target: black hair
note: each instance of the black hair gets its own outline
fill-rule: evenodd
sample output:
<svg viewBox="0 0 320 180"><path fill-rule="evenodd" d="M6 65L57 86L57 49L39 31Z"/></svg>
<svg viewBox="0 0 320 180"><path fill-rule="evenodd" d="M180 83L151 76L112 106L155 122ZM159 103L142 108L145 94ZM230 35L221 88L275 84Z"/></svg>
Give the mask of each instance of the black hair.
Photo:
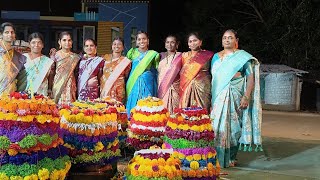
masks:
<svg viewBox="0 0 320 180"><path fill-rule="evenodd" d="M1 24L0 29L0 31L1 35L4 31L6 26L8 26L12 27L15 32L16 30L13 24L9 22L5 22Z"/></svg>
<svg viewBox="0 0 320 180"><path fill-rule="evenodd" d="M88 41L92 41L95 46L97 46L97 42L93 39L92 38L88 38L84 40L83 44L85 47L85 43Z"/></svg>
<svg viewBox="0 0 320 180"><path fill-rule="evenodd" d="M35 33L30 34L28 38L28 40L29 44L32 40L32 39L39 38L42 42L43 43L44 43L44 39L42 34L38 32L33 32Z"/></svg>

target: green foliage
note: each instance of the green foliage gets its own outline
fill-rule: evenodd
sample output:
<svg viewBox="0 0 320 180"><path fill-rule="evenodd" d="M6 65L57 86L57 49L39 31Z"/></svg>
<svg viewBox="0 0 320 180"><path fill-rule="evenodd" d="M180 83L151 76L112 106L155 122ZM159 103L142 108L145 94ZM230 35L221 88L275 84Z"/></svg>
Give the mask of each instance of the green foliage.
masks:
<svg viewBox="0 0 320 180"><path fill-rule="evenodd" d="M320 30L319 32L320 24L320 1L316 0L298 0L294 1L290 0L232 0L226 1L218 0L216 1L206 0L200 1L190 1L185 4L186 12L189 12L184 23L188 31L192 30L196 30L206 35L207 40L213 40L207 43L207 49L215 51L221 50L221 39L223 31L230 28L235 29L238 33L240 40L239 44L240 48L246 50L251 53L264 63L269 63L286 64L293 67L305 70L312 70L320 68Z"/></svg>
<svg viewBox="0 0 320 180"><path fill-rule="evenodd" d="M10 144L10 140L5 136L0 136L0 150L7 150L9 148Z"/></svg>

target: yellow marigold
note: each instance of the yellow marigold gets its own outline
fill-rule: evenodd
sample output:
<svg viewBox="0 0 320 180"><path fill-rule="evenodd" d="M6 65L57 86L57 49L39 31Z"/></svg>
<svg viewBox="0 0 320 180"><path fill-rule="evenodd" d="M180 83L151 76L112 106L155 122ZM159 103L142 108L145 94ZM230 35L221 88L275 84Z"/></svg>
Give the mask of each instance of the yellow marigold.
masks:
<svg viewBox="0 0 320 180"><path fill-rule="evenodd" d="M131 174L134 176L138 176L139 174L138 170L135 170L134 168L132 169L131 170Z"/></svg>
<svg viewBox="0 0 320 180"><path fill-rule="evenodd" d="M182 153L179 153L178 157L180 158L178 159L184 159L185 157L186 156Z"/></svg>
<svg viewBox="0 0 320 180"><path fill-rule="evenodd" d="M166 177L167 173L168 172L164 169L160 169L159 172L161 176L162 177Z"/></svg>
<svg viewBox="0 0 320 180"><path fill-rule="evenodd" d="M31 176L26 176L22 179L25 180L33 180Z"/></svg>
<svg viewBox="0 0 320 180"><path fill-rule="evenodd" d="M169 165L173 165L175 163L174 158L170 157L167 159L167 164Z"/></svg>
<svg viewBox="0 0 320 180"><path fill-rule="evenodd" d="M38 180L38 176L36 174L32 174L31 176L31 180Z"/></svg>
<svg viewBox="0 0 320 180"><path fill-rule="evenodd" d="M184 130L188 130L189 128L190 127L186 124L182 124L178 126L180 130L181 129Z"/></svg>
<svg viewBox="0 0 320 180"><path fill-rule="evenodd" d="M187 157L186 155L186 159L189 161L192 161L193 160L193 156L192 155L188 155Z"/></svg>
<svg viewBox="0 0 320 180"><path fill-rule="evenodd" d="M56 170L53 170L50 174L50 180L59 180L60 174L60 172Z"/></svg>
<svg viewBox="0 0 320 180"><path fill-rule="evenodd" d="M78 122L82 122L84 118L84 114L82 113L78 113L76 116L76 121Z"/></svg>
<svg viewBox="0 0 320 180"><path fill-rule="evenodd" d="M6 119L9 120L17 120L18 116L16 113L7 113L7 115Z"/></svg>
<svg viewBox="0 0 320 180"><path fill-rule="evenodd" d="M0 173L0 179L3 180L9 180L9 178L6 174L2 173Z"/></svg>
<svg viewBox="0 0 320 180"><path fill-rule="evenodd" d="M95 150L96 152L101 151L104 147L104 146L100 140L99 142L97 142L94 148L94 152Z"/></svg>
<svg viewBox="0 0 320 180"><path fill-rule="evenodd" d="M169 127L170 127L174 130L178 128L178 125L174 123L171 123Z"/></svg>
<svg viewBox="0 0 320 180"><path fill-rule="evenodd" d="M200 129L199 126L195 125L194 124L191 128L191 130L199 132Z"/></svg>
<svg viewBox="0 0 320 180"><path fill-rule="evenodd" d="M37 121L42 124L44 124L47 120L46 116L40 115L37 116Z"/></svg>
<svg viewBox="0 0 320 180"><path fill-rule="evenodd" d="M166 163L165 159L163 158L159 158L158 161L159 165L164 166Z"/></svg>
<svg viewBox="0 0 320 180"><path fill-rule="evenodd" d="M117 114L115 113L111 113L111 121L117 121Z"/></svg>
<svg viewBox="0 0 320 180"><path fill-rule="evenodd" d="M40 170L39 170L38 174L39 180L45 180L49 179L49 173L48 169L44 168Z"/></svg>
<svg viewBox="0 0 320 180"><path fill-rule="evenodd" d="M165 114L161 114L161 120L163 121L167 120L168 116Z"/></svg>
<svg viewBox="0 0 320 180"><path fill-rule="evenodd" d="M194 160L197 161L201 160L201 154L194 154L193 157Z"/></svg>
<svg viewBox="0 0 320 180"><path fill-rule="evenodd" d="M207 154L203 154L201 155L203 160L206 160L207 158Z"/></svg>
<svg viewBox="0 0 320 180"><path fill-rule="evenodd" d="M209 159L210 158L214 157L214 154L211 152L210 151L207 155Z"/></svg>
<svg viewBox="0 0 320 180"><path fill-rule="evenodd" d="M19 176L12 176L11 175L10 180L23 180L23 177Z"/></svg>
<svg viewBox="0 0 320 180"><path fill-rule="evenodd" d="M17 154L19 154L17 153L19 152L14 149L9 149L8 152L9 156L15 156Z"/></svg>
<svg viewBox="0 0 320 180"><path fill-rule="evenodd" d="M199 169L199 163L196 161L191 161L190 165L190 169L191 168L195 170Z"/></svg>
<svg viewBox="0 0 320 180"><path fill-rule="evenodd" d="M158 165L158 160L156 159L152 159L151 164L153 166Z"/></svg>
<svg viewBox="0 0 320 180"><path fill-rule="evenodd" d="M153 177L157 178L160 177L160 172L158 171L154 172L153 173Z"/></svg>

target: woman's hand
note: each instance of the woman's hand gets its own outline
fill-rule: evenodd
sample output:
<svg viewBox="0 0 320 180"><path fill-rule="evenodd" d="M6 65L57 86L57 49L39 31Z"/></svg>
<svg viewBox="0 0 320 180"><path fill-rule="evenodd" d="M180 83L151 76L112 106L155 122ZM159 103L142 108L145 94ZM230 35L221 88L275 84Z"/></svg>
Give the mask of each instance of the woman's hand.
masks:
<svg viewBox="0 0 320 180"><path fill-rule="evenodd" d="M246 109L248 107L249 103L249 99L245 94L241 99L239 108L242 109Z"/></svg>
<svg viewBox="0 0 320 180"><path fill-rule="evenodd" d="M57 49L53 48L51 48L49 53L49 57L55 56L55 55L57 51Z"/></svg>

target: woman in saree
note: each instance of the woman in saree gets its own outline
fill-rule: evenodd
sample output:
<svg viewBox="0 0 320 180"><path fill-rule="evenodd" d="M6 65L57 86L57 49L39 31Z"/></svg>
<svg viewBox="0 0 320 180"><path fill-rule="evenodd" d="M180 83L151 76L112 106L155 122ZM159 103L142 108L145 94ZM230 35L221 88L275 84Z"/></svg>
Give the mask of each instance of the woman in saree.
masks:
<svg viewBox="0 0 320 180"><path fill-rule="evenodd" d="M125 103L126 97L126 93L125 84L130 71L131 65L131 61L126 57L121 55L124 49L124 43L122 39L123 38L117 37L113 39L112 46L112 54L108 54L104 55L105 63L103 70L103 75L101 79L101 98L104 98L108 96L113 98L120 102Z"/></svg>
<svg viewBox="0 0 320 180"><path fill-rule="evenodd" d="M42 54L42 50L44 46L43 42L44 42L43 36L40 33L37 32L30 34L28 39L31 51L27 53L22 54L27 58L26 60L25 67L26 73L25 80L26 86L25 90L34 93L42 94L46 96L51 95L51 91L52 87L48 87L48 77L50 73L53 62L54 61Z"/></svg>
<svg viewBox="0 0 320 180"><path fill-rule="evenodd" d="M13 48L11 45L13 41L14 41L16 36L15 31L14 25L8 22L5 22L0 25L0 96L4 94L10 93L15 91L19 88L20 89L19 84L22 84L19 77L22 72L26 72L24 70L24 65L26 61L26 57L21 54L15 50ZM20 87L23 89L26 87Z"/></svg>
<svg viewBox="0 0 320 180"><path fill-rule="evenodd" d="M97 44L95 40L91 39L86 39L84 42L84 50L85 54L84 55L81 59L78 68L78 73L76 77L78 77L78 84L77 88L78 92L78 100L96 99L100 97L100 78L101 78L103 74L104 60L102 57L97 56Z"/></svg>
<svg viewBox="0 0 320 180"><path fill-rule="evenodd" d="M222 39L222 43L224 50L215 54L212 60L212 65L211 69L212 77L212 109L211 116L215 133L215 143L218 159L222 167L234 166L236 163L236 159L237 151L242 149L245 151L252 151L252 144L256 145L255 151L262 151L261 140L261 107L260 98L259 75L259 63L252 55L243 50L238 50L238 42L237 33L231 29L224 32Z"/></svg>
<svg viewBox="0 0 320 180"><path fill-rule="evenodd" d="M211 95L210 86L211 82L210 67L210 62L213 55L213 52L206 50L201 50L202 40L198 33L191 33L188 37L188 44L190 51L182 53L182 68L180 72L180 100L179 107L183 108L186 107L195 106L205 108L209 110L211 103L210 104Z"/></svg>
<svg viewBox="0 0 320 180"><path fill-rule="evenodd" d="M175 108L178 108L179 104L179 98L180 100L179 94L180 78L179 73L182 66L182 53L177 51L179 43L176 37L172 35L170 35L166 37L165 43L165 47L167 51L168 52L164 52L160 53L161 59L158 69L159 76L158 77L158 97L162 99L164 103L165 107L167 107L170 113L172 114Z"/></svg>
<svg viewBox="0 0 320 180"><path fill-rule="evenodd" d="M55 73L53 83L52 94L53 92L53 98L57 104L68 104L76 100L76 91L77 93L76 79L74 71L77 66L80 59L79 55L71 51L72 45L71 33L64 31L59 34L58 42L61 49L55 53L51 54L51 58L55 63Z"/></svg>
<svg viewBox="0 0 320 180"><path fill-rule="evenodd" d="M128 115L130 118L130 112L132 108L136 106L138 100L150 96L157 96L157 68L159 63L160 55L155 51L148 49L149 43L149 39L147 33L142 31L139 31L136 36L136 41L138 48L132 48L128 51L127 56L132 62L132 67L126 86L126 92L128 96L126 106Z"/></svg>

